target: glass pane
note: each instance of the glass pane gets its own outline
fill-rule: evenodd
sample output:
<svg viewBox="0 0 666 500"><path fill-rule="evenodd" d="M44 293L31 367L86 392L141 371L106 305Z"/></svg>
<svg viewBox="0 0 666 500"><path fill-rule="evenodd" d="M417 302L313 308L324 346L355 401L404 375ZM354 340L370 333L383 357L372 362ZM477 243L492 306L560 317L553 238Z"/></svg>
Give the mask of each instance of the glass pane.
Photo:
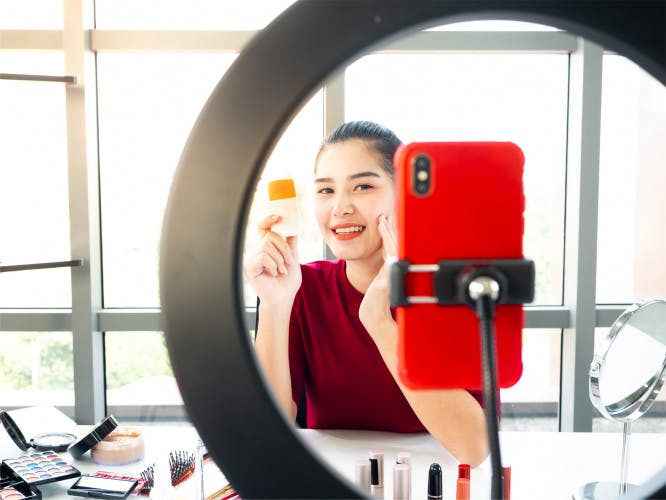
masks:
<svg viewBox="0 0 666 500"><path fill-rule="evenodd" d="M227 54L105 54L98 54L100 165L104 286L104 302L106 307L157 307L159 303L158 276L158 249L163 214L174 171L193 124L209 95L236 56Z"/></svg>
<svg viewBox="0 0 666 500"><path fill-rule="evenodd" d="M169 419L187 419L183 403L171 366L163 332L106 332L105 337L105 355L107 398L107 412L124 421L151 421Z"/></svg>
<svg viewBox="0 0 666 500"><path fill-rule="evenodd" d="M535 304L560 304L562 293L563 231L568 59L567 55L507 54L433 54L411 55L368 55L350 66L346 72L346 119L367 119L380 122L394 130L404 142L431 140L444 141L512 141L521 147L526 157L524 180L526 200L524 254L535 260L537 275Z"/></svg>
<svg viewBox="0 0 666 500"><path fill-rule="evenodd" d="M510 388L500 390L502 419L501 424L501 431L539 431L558 432L558 406L559 400L561 332L557 329L548 330L544 329L531 329L523 331L523 374L517 384Z"/></svg>
<svg viewBox="0 0 666 500"><path fill-rule="evenodd" d="M101 29L163 29L194 30L251 30L263 28L274 18L295 1L293 0L245 0L241 3L237 0L190 0L186 2L179 0L143 0L139 2L132 0L97 0L95 4L96 8L96 28Z"/></svg>
<svg viewBox="0 0 666 500"><path fill-rule="evenodd" d="M246 232L245 251L252 251L259 242L257 227L260 220L269 214L267 182L282 178L294 178L301 220L299 239L299 258L301 262L309 262L324 259L324 243L314 218L314 161L323 137L323 93L320 91L308 102L290 124L268 160L258 184L250 211ZM256 302L256 296L249 285L245 284L245 304L253 307Z"/></svg>
<svg viewBox="0 0 666 500"><path fill-rule="evenodd" d="M63 0L0 0L0 29L63 29Z"/></svg>
<svg viewBox="0 0 666 500"><path fill-rule="evenodd" d="M605 55L603 63L599 203L597 283L597 303L630 303L645 297L666 297L666 267L663 262L666 250L666 205L662 191L666 183L666 171L664 164L666 153L666 88L633 63L620 56Z"/></svg>
<svg viewBox="0 0 666 500"><path fill-rule="evenodd" d="M666 432L666 392L663 388L650 408L644 415L637 419L632 421L631 432L656 433L662 433ZM596 408L593 408L593 432L622 432L623 428L623 423L606 419ZM609 328L595 328L595 353L598 353L602 342L609 332ZM634 359L633 363L641 362Z"/></svg>
<svg viewBox="0 0 666 500"><path fill-rule="evenodd" d="M200 54L99 54L99 88L100 156L104 274L104 298L106 307L157 307L159 303L158 275L159 241L163 214L173 174L193 123L213 88L236 56ZM322 136L322 92L314 96L289 126L267 163L265 176L273 178L288 175L296 176L304 204L308 203L314 157ZM321 258L321 241L314 231L306 230L302 238L303 258ZM256 232L257 216L254 210L247 230L251 238ZM259 200L266 189L263 179L258 186ZM123 77L127 74L135 75L131 80ZM253 304L255 299L249 295L248 303ZM304 208L304 216L311 212Z"/></svg>
<svg viewBox="0 0 666 500"><path fill-rule="evenodd" d="M7 265L70 259L67 146L64 85L59 83L1 80L0 86L0 135L3 139L0 154L0 231L3 236L0 245L0 262ZM70 268L60 269L3 273L0 277L0 307L71 307ZM51 74L63 74L63 54L0 52L0 67L6 73Z"/></svg>
<svg viewBox="0 0 666 500"><path fill-rule="evenodd" d="M68 332L0 332L0 394L2 394L1 409L9 409L40 405L53 405L72 417L74 401L72 333Z"/></svg>

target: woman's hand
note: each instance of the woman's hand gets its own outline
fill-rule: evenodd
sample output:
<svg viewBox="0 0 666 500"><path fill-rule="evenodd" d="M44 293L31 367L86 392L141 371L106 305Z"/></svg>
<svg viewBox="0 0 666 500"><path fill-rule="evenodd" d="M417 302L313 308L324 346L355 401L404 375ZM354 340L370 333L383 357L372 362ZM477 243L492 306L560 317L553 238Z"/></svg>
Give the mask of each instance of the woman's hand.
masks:
<svg viewBox="0 0 666 500"><path fill-rule="evenodd" d="M397 252L396 231L392 218L380 214L378 221L378 229L383 242L384 263L367 290L359 308L359 319L377 343L378 339L374 337L385 327L394 328L396 323L391 316L389 295L390 275L390 267L395 258Z"/></svg>
<svg viewBox="0 0 666 500"><path fill-rule="evenodd" d="M271 230L272 226L280 221L281 217L272 215L261 220L258 226L259 233L261 237L260 245L250 255L246 260L244 267L244 274L262 302L274 304L282 303L290 306L301 284L301 271L298 256L297 237L293 236L285 238Z"/></svg>

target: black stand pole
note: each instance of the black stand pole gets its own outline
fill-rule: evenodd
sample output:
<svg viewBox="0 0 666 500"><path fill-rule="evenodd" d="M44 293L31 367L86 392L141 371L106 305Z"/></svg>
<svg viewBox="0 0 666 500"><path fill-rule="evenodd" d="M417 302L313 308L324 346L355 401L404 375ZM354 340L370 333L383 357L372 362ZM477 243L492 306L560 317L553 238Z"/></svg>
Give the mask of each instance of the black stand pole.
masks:
<svg viewBox="0 0 666 500"><path fill-rule="evenodd" d="M499 436L499 413L494 320L496 304L524 304L532 301L534 294L534 262L527 259L489 260L441 260L437 264L421 265L412 265L406 260L396 261L391 268L390 298L392 307L404 307L414 303L430 303L442 306L466 304L475 311L479 321L482 352L482 368L484 411L491 461L492 474L491 479L491 496L492 500L504 498L504 483ZM406 296L405 278L408 272L434 272L433 296Z"/></svg>
<svg viewBox="0 0 666 500"><path fill-rule="evenodd" d="M491 278L483 276L475 279L470 283L468 291L471 299L476 305L475 309L479 322L482 352L482 366L484 410L491 462L491 499L504 499L503 478L499 437L499 421L496 374L496 357L494 323L494 311L499 289L498 283Z"/></svg>

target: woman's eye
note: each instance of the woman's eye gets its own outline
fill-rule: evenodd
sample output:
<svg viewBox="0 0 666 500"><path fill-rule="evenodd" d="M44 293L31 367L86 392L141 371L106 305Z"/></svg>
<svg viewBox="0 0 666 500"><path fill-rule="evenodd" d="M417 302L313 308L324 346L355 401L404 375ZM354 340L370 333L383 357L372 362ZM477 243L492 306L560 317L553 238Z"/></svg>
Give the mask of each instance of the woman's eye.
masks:
<svg viewBox="0 0 666 500"><path fill-rule="evenodd" d="M370 189L372 189L373 186L369 184L360 184L356 186L355 186L354 190L357 191L362 191Z"/></svg>
<svg viewBox="0 0 666 500"><path fill-rule="evenodd" d="M322 188L317 191L317 194L329 194L333 193L333 190L330 188Z"/></svg>

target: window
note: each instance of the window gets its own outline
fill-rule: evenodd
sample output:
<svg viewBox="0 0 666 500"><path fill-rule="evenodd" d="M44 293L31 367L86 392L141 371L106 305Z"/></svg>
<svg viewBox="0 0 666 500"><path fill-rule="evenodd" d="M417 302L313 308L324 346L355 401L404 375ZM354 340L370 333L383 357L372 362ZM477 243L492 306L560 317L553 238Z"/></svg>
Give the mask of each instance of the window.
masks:
<svg viewBox="0 0 666 500"><path fill-rule="evenodd" d="M500 390L501 410L501 430L506 431L541 431L556 432L558 428L558 409L560 374L560 362L561 330L557 329L550 330L524 330L523 335L523 373L521 378L515 386Z"/></svg>
<svg viewBox="0 0 666 500"><path fill-rule="evenodd" d="M163 332L105 332L105 354L107 401L108 412L120 419L129 420L148 421L170 419L181 419L185 417L183 403L172 371Z"/></svg>
<svg viewBox="0 0 666 500"><path fill-rule="evenodd" d="M0 29L30 29L35 30L58 29L62 29L63 25L63 0L22 0L17 2L16 0L0 0Z"/></svg>
<svg viewBox="0 0 666 500"><path fill-rule="evenodd" d="M295 0L245 0L241 2L233 0L189 0L185 2L181 0L143 0L139 2L131 0L96 0L96 13L97 29L156 29L165 30L169 29L186 30L248 30L261 29L291 4Z"/></svg>
<svg viewBox="0 0 666 500"><path fill-rule="evenodd" d="M0 393L2 393L2 409L49 404L58 407L71 414L74 402L74 394L72 356L72 332L18 332L0 331Z"/></svg>
<svg viewBox="0 0 666 500"><path fill-rule="evenodd" d="M323 93L318 91L300 111L285 131L268 160L259 180L247 223L245 247L245 252L251 252L259 242L257 227L260 219L268 215L268 199L267 182L284 177L294 179L301 221L301 231L298 236L299 240L299 257L302 263L324 259L324 244L314 219L314 165L319 146L323 138ZM246 306L254 306L257 297L247 283L244 288Z"/></svg>
<svg viewBox="0 0 666 500"><path fill-rule="evenodd" d="M160 1L96 0L95 25L109 45L96 56L97 81L86 81L88 96L98 95L98 121L91 120L82 138L92 143L99 137L100 207L101 220L102 272L85 292L102 290L103 311L89 310L68 268L0 274L0 391L12 407L42 402L68 407L74 403L72 356L72 339L88 334L57 324L73 310L94 316L104 325L108 409L126 419L186 419L166 352L157 311L137 310L159 307L158 256L162 218L174 170L198 112L241 48L200 51L187 47L140 52L122 30L139 30L138 39L153 39L153 30L164 30L154 40L183 40L180 31L212 30L238 45L290 6L293 0L228 0ZM503 21L477 21L434 27L424 38L417 36L406 45L365 56L346 68L344 92L326 97L319 91L298 113L276 145L259 182L247 224L246 248L254 242L257 217L263 216L266 180L293 175L307 218L314 159L322 137L326 105L347 120L371 119L393 128L403 140L512 140L525 151L525 254L537 262L537 307L529 311L541 326L523 331L525 375L515 387L502 391L504 430L557 430L555 408L559 395L561 328L567 327L562 296L578 284L564 282L563 267L567 125L569 53L577 47L578 38L547 26ZM665 296L664 243L660 231L666 212L659 187L665 184L666 93L663 86L621 57L607 53L603 62L602 128L597 277L597 302L621 304L650 295ZM1 81L0 93L0 261L4 264L78 257L70 254L70 203L89 193L68 193L67 138L66 93L62 84ZM0 0L0 30L55 30L39 36L50 52L0 50L0 73L63 75L65 48L59 49L56 35L77 6L57 0ZM323 258L323 243L311 219L300 237L302 261ZM505 31L499 37L517 51L497 51L494 31ZM456 40L456 53L432 45L443 39ZM255 299L246 287L245 302L252 307ZM657 401L655 416L663 414L663 401ZM86 393L82 407L99 395Z"/></svg>
<svg viewBox="0 0 666 500"><path fill-rule="evenodd" d="M100 171L104 288L104 306L109 307L159 307L158 267L159 244L162 220L174 171L193 124L210 93L236 56L227 54L145 54L106 53L98 55Z"/></svg>
<svg viewBox="0 0 666 500"><path fill-rule="evenodd" d="M391 127L404 142L435 140L457 141L474 140L511 141L520 146L526 157L524 178L526 202L524 253L536 262L537 282L535 304L561 304L562 290L564 186L566 141L568 58L564 55L506 54L454 54L390 55L369 55L348 67L345 76L345 119L370 119Z"/></svg>
<svg viewBox="0 0 666 500"><path fill-rule="evenodd" d="M64 86L60 83L11 80L0 80L0 212L0 263L7 265L69 260L71 256L69 233L69 212L66 137L65 96ZM4 273L0 275L0 307L71 307L71 281L69 268ZM6 73L63 75L63 54L10 52L0 52L0 69Z"/></svg>
<svg viewBox="0 0 666 500"><path fill-rule="evenodd" d="M666 297L666 268L663 257L666 253L666 233L663 229L666 216L666 202L663 195L663 188L666 184L666 171L664 164L666 153L666 88L630 61L615 55L605 55L603 62L600 167L597 280L597 303L629 303L648 297Z"/></svg>

